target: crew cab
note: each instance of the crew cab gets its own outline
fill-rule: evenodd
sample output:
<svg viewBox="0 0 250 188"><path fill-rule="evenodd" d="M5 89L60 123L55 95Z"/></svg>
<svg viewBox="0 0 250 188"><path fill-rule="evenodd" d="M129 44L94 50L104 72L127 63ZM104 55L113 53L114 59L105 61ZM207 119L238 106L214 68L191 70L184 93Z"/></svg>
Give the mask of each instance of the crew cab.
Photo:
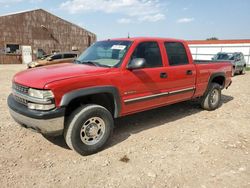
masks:
<svg viewBox="0 0 250 188"><path fill-rule="evenodd" d="M73 64L68 63L48 66L25 70L16 74L13 79L12 92L8 98L9 111L15 121L24 127L34 130L43 134L52 136L63 135L68 146L83 156L100 151L105 145L112 134L115 118L187 100L200 99L201 107L206 110L216 110L221 104L221 90L230 86L231 82L232 65L228 62L209 61L193 61L190 51L186 42L182 40L159 38L123 38L96 42L78 57Z"/></svg>

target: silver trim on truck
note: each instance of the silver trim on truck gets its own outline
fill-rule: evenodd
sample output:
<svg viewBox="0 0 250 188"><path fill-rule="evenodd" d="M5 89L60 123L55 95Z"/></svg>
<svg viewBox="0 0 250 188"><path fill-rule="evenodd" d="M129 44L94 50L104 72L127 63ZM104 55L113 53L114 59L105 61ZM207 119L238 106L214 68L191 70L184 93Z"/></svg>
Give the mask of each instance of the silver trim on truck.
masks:
<svg viewBox="0 0 250 188"><path fill-rule="evenodd" d="M14 89L13 88L12 93L13 95L23 99L29 102L31 102L41 104L51 104L51 99L42 99L29 96L25 94L23 94L19 92Z"/></svg>
<svg viewBox="0 0 250 188"><path fill-rule="evenodd" d="M45 120L41 119L37 119L25 116L18 113L9 108L10 113L14 120L20 124L22 126L26 128L28 128L40 133L48 135L50 134L59 135L61 134L64 128L64 116L51 119L47 119Z"/></svg>

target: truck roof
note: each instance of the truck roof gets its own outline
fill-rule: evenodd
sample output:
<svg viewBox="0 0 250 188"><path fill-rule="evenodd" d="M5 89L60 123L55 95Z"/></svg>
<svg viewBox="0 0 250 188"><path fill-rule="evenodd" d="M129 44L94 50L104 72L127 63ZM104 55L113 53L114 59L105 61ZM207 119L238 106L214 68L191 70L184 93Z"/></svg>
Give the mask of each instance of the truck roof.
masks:
<svg viewBox="0 0 250 188"><path fill-rule="evenodd" d="M102 40L104 41L111 40L111 41L115 40L130 41L152 41L150 40L159 41L166 41L181 42L186 42L183 40L171 38L167 38L153 37L133 37L131 38L117 38Z"/></svg>

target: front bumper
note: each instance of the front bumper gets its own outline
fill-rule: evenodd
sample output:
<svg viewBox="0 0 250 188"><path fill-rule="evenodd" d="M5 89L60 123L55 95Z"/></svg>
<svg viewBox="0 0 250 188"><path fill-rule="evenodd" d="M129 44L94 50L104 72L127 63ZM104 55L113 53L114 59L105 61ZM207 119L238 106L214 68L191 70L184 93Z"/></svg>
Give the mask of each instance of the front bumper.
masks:
<svg viewBox="0 0 250 188"><path fill-rule="evenodd" d="M27 108L28 107L15 101L15 100L11 93L8 98L8 105L10 113L14 120L18 123L23 127L34 130L34 131L47 135L55 136L60 135L63 133L64 125L64 120L65 108L61 108L49 111L41 111L31 110Z"/></svg>

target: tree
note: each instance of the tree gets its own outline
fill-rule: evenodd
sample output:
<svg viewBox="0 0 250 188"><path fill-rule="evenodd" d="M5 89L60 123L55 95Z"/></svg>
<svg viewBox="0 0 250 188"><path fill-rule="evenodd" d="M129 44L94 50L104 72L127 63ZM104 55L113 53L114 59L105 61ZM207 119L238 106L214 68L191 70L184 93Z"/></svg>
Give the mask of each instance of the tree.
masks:
<svg viewBox="0 0 250 188"><path fill-rule="evenodd" d="M212 38L208 38L205 40L220 40L216 37L210 37Z"/></svg>

